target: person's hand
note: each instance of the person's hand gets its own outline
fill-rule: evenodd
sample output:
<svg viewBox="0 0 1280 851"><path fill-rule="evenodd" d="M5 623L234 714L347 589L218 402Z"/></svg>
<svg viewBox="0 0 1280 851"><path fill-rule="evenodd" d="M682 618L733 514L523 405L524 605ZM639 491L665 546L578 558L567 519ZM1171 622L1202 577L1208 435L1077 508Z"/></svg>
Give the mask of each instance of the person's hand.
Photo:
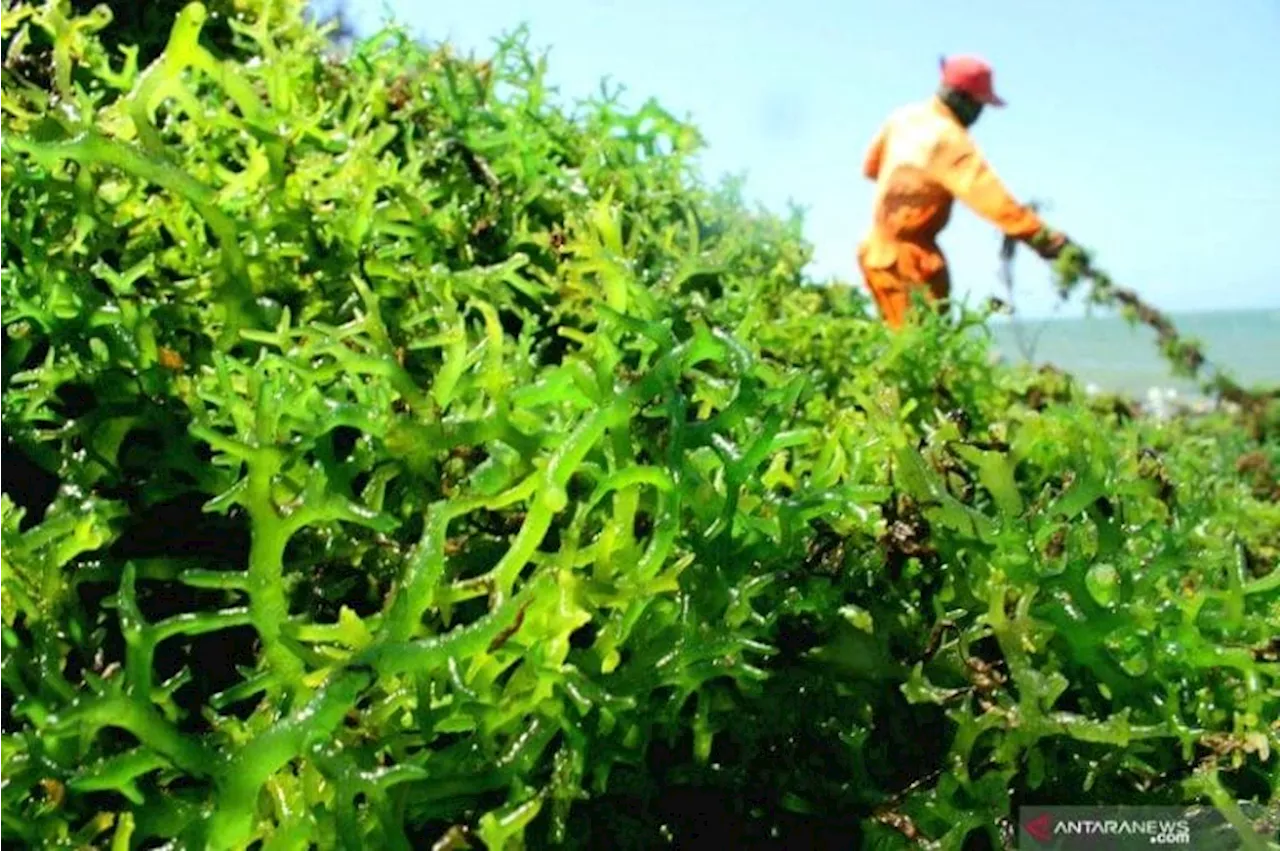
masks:
<svg viewBox="0 0 1280 851"><path fill-rule="evenodd" d="M1056 259L1070 242L1066 235L1060 232L1048 229L1044 229L1035 235L1029 242L1031 246L1043 259L1051 261Z"/></svg>

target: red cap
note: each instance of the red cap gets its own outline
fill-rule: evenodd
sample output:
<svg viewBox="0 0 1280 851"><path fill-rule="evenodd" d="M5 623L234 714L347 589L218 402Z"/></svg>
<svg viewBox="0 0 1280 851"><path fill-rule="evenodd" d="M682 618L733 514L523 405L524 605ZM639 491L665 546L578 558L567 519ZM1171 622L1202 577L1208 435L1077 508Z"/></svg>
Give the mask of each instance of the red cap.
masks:
<svg viewBox="0 0 1280 851"><path fill-rule="evenodd" d="M990 65L980 58L971 56L962 56L941 59L942 84L955 90L966 93L981 103L999 107L1004 106L1005 102L995 94L993 87L993 74Z"/></svg>

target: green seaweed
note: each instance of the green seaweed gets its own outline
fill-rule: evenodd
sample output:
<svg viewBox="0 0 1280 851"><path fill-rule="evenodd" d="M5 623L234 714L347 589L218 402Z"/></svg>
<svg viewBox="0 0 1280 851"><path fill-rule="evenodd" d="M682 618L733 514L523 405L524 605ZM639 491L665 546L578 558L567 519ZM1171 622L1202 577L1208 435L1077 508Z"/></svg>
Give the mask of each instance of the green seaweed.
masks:
<svg viewBox="0 0 1280 851"><path fill-rule="evenodd" d="M481 61L416 43L394 28L338 54L289 4L251 4L213 41L211 16L194 3L173 21L167 47L142 71L109 55L110 18L51 0L6 10L3 136L3 532L4 840L37 847L184 848L639 847L699 841L707 813L720 813L739 844L955 848L1002 844L1003 824L1025 803L1209 802L1243 825L1240 803L1274 801L1280 778L1280 587L1275 418L1144 421L1084 397L1066 377L994 367L978 313L923 317L896 335L869 318L857 289L810 280L800 220L750 211L735 184L708 185L695 176L698 133L651 102L629 111L610 90L570 111L556 103L522 31Z"/></svg>

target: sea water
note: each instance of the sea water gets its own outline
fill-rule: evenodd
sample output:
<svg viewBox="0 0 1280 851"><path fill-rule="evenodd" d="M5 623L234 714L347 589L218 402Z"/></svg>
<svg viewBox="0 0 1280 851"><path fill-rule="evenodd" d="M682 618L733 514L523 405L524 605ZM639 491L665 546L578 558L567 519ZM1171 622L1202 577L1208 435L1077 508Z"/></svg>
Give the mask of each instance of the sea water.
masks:
<svg viewBox="0 0 1280 851"><path fill-rule="evenodd" d="M1175 376L1156 343L1156 332L1144 326L1131 326L1122 317L1113 315L1035 320L1017 318L989 323L993 349L1006 363L1050 364L1075 376L1081 385L1101 391L1121 393L1140 399L1199 396L1195 382ZM1169 314L1170 321L1185 339L1197 339L1208 362L1223 369L1243 386L1280 384L1280 309Z"/></svg>

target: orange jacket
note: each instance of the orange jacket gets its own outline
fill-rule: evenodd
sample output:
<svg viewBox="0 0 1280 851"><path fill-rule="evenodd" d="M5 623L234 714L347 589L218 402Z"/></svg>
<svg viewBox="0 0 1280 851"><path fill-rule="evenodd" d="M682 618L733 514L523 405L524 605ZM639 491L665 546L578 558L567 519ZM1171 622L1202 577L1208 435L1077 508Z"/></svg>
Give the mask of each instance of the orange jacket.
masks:
<svg viewBox="0 0 1280 851"><path fill-rule="evenodd" d="M1043 226L1035 212L1015 201L982 156L965 127L960 124L937 96L927 101L903 107L890 116L872 142L863 167L865 176L877 183L872 227L861 245L860 259L868 269L908 268L922 283L945 270L945 262L935 240L950 218L954 198L958 198L1010 236L1024 238L1036 234Z"/></svg>

